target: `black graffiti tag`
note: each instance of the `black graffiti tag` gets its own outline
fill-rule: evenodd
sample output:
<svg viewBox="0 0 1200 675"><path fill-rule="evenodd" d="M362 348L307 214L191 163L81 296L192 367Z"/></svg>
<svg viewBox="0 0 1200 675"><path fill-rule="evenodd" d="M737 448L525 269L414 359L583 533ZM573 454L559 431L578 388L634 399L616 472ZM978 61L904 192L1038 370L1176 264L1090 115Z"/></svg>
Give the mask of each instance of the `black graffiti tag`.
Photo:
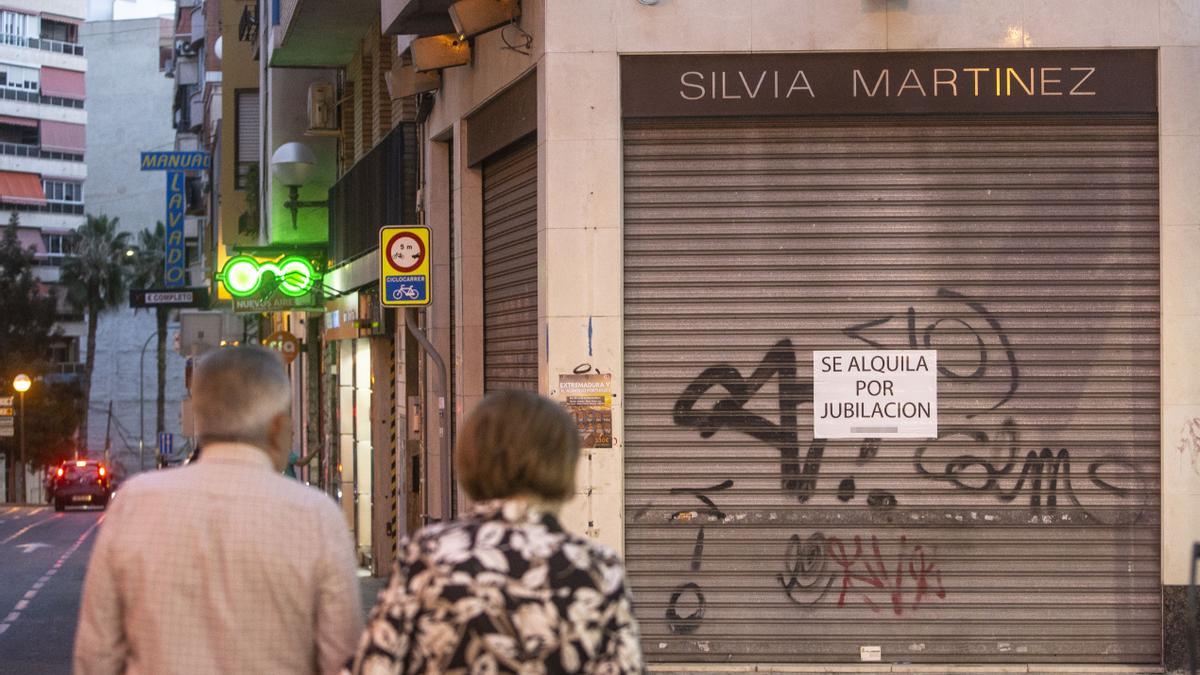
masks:
<svg viewBox="0 0 1200 675"><path fill-rule="evenodd" d="M936 295L937 299L961 301L991 330L981 331L968 320L954 315L938 318L924 327L923 331L918 332L918 316L916 308L911 306L907 309L906 336L908 349L937 349L936 341L940 332L948 334L967 334L974 339L979 354L974 368L959 372L939 363L938 374L949 380L982 380L992 366L989 361L989 354L995 345L1003 353L1004 363L1007 369L1008 389L988 410L995 410L1011 400L1018 390L1020 382L1020 371L1014 350L998 319L980 302L964 294L945 288L938 288ZM896 318L893 314L848 327L842 332L847 336L878 349L888 349L888 346L865 334L871 330L881 328ZM985 336L995 338L991 346ZM976 413L966 414L966 418L972 418ZM893 345L889 348L895 348L902 345Z"/></svg>
<svg viewBox="0 0 1200 675"><path fill-rule="evenodd" d="M813 401L813 383L798 383L795 350L789 338L777 342L766 354L752 375L745 379L737 368L724 364L707 368L689 384L674 406L675 425L697 429L702 438L709 438L722 429L743 433L778 449L781 457L781 481L784 493L792 494L803 504L814 493L825 443L816 440L811 444L802 468L799 457L799 443L797 429L797 407ZM747 402L773 378L778 377L778 424L744 409ZM695 410L695 404L713 387L722 387L728 393L709 410Z"/></svg>
<svg viewBox="0 0 1200 675"><path fill-rule="evenodd" d="M1143 503L1136 509L1103 509L1089 503L1093 496L1106 496L1122 500L1134 500L1140 495L1133 490L1111 482L1113 475L1142 486L1145 481L1141 471L1131 462L1106 457L1087 465L1086 479L1091 489L1079 491L1073 481L1083 478L1077 470L1073 476L1071 454L1067 448L1030 450L1022 458L1016 422L1010 417L1002 423L999 437L993 440L985 430L958 428L943 431L935 443L940 446L968 441L976 451L987 453L990 457L967 453L956 454L948 458L943 455L931 471L926 455L932 446L917 447L914 456L914 468L917 474L934 480L945 481L962 490L992 494L1000 503L1011 503L1024 493L1034 514L1058 512L1060 506L1074 505L1091 519L1104 524L1121 524L1136 523L1143 517L1148 497L1142 493ZM998 446L1000 459L993 459ZM1013 479L1010 488L1005 483Z"/></svg>
<svg viewBox="0 0 1200 675"><path fill-rule="evenodd" d="M690 634L699 629L706 610L706 600L702 589L696 582L686 582L677 586L671 595L665 615L670 631L679 634ZM674 513L671 517L672 522L689 522L693 519L700 523L690 563L692 572L699 572L702 564L705 538L704 522L708 518L724 519L725 515L705 493L729 489L734 484L731 479L705 488L671 488L670 494L692 494L706 506L701 512L681 511ZM695 609L689 614L682 617L679 613L679 604L688 593L694 597Z"/></svg>
<svg viewBox="0 0 1200 675"><path fill-rule="evenodd" d="M803 607L812 608L825 596L834 581L834 577L827 570L826 542L823 533L815 532L802 542L799 535L791 535L785 557L785 573L776 576L786 595L793 603Z"/></svg>

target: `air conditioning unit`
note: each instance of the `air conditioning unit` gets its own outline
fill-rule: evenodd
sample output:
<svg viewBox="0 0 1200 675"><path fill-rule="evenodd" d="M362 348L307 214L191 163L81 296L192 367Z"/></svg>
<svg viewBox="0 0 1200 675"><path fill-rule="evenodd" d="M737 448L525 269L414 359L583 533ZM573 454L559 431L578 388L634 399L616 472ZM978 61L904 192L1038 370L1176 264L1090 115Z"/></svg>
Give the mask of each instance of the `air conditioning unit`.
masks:
<svg viewBox="0 0 1200 675"><path fill-rule="evenodd" d="M335 112L335 90L333 84L328 82L315 82L308 87L308 122L309 132L318 134L338 131Z"/></svg>

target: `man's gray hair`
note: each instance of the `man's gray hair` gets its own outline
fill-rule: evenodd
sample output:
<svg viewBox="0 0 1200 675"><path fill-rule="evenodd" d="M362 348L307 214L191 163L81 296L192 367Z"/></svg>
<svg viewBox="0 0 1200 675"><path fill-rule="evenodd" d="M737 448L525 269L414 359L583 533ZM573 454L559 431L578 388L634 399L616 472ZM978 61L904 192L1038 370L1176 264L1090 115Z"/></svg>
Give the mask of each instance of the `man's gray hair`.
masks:
<svg viewBox="0 0 1200 675"><path fill-rule="evenodd" d="M278 352L257 346L223 347L204 355L195 366L191 391L196 434L201 444L216 442L240 442L258 445L267 440L269 424L278 415L289 411L292 397L291 385L282 359Z"/></svg>

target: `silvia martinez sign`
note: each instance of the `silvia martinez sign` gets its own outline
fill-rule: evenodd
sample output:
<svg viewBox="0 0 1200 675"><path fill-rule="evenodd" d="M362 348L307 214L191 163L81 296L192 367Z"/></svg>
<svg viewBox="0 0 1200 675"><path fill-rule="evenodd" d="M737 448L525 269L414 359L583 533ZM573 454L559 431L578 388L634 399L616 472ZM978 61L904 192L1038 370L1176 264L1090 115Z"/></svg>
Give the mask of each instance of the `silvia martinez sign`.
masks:
<svg viewBox="0 0 1200 675"><path fill-rule="evenodd" d="M624 117L659 117L911 113L982 114L1013 113L1155 113L1157 93L1156 54L1151 50L1095 50L1085 51L889 52L810 54L743 54L622 56L622 108Z"/></svg>

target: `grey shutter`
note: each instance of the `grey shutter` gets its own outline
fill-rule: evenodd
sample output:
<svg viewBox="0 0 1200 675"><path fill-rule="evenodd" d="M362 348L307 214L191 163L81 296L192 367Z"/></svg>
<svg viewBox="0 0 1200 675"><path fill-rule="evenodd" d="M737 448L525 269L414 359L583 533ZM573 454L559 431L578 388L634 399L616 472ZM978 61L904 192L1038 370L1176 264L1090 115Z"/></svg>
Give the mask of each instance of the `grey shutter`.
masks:
<svg viewBox="0 0 1200 675"><path fill-rule="evenodd" d="M239 164L248 163L255 163L259 162L260 116L258 90L240 90L236 92L237 98L237 160Z"/></svg>
<svg viewBox="0 0 1200 675"><path fill-rule="evenodd" d="M483 161L484 222L483 227L484 356L484 392L508 389L538 390L537 354L537 284L537 146L530 139Z"/></svg>
<svg viewBox="0 0 1200 675"><path fill-rule="evenodd" d="M1160 662L1159 423L1159 288L1157 127L1153 118L1038 118L664 121L627 123L624 138L626 557L647 656L657 662L858 662L861 647L880 647L884 662ZM937 348L939 357L939 439L928 441L814 441L812 434L812 350Z"/></svg>

